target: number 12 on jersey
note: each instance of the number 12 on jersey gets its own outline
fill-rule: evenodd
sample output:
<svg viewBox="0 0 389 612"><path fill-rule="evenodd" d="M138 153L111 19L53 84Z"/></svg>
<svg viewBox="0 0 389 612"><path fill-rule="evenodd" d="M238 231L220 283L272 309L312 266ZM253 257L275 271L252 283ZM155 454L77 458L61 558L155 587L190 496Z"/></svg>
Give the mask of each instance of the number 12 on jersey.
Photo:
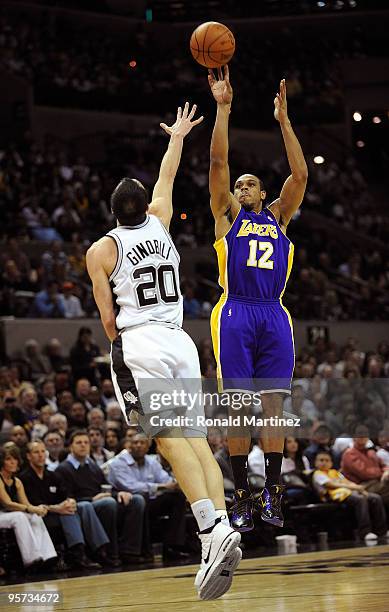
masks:
<svg viewBox="0 0 389 612"><path fill-rule="evenodd" d="M253 239L249 241L250 252L249 250L249 256L247 260L247 266L252 267L256 267L266 269L274 269L274 261L269 258L273 255L274 248L272 243L268 241L263 242ZM263 252L261 256L257 260L257 251Z"/></svg>

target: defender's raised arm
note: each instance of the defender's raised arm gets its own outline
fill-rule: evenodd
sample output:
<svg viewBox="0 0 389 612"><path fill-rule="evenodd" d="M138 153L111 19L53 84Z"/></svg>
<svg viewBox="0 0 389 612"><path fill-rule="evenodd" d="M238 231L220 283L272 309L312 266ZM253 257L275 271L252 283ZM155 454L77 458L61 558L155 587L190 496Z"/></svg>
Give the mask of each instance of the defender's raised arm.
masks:
<svg viewBox="0 0 389 612"><path fill-rule="evenodd" d="M170 139L167 150L162 160L160 168L159 177L153 191L152 199L149 209L149 213L158 217L168 230L173 212L172 195L174 180L180 163L183 145L183 140L193 127L197 125L203 121L203 116L195 120L192 120L197 108L195 104L189 112L189 103L186 102L184 109L178 108L176 120L172 126L168 126L164 123L159 124L166 133L170 135Z"/></svg>

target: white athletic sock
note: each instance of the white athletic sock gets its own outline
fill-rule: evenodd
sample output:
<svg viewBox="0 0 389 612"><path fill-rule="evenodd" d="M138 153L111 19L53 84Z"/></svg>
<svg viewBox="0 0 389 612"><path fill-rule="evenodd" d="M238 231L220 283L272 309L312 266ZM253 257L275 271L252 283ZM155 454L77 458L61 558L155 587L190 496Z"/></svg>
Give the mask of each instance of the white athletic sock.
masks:
<svg viewBox="0 0 389 612"><path fill-rule="evenodd" d="M191 508L194 515L198 524L199 530L200 532L212 527L215 523L217 516L213 502L209 499L201 499L191 504Z"/></svg>
<svg viewBox="0 0 389 612"><path fill-rule="evenodd" d="M229 527L230 525L230 524L227 511L224 509L216 509L215 511L218 518L222 518L221 523Z"/></svg>

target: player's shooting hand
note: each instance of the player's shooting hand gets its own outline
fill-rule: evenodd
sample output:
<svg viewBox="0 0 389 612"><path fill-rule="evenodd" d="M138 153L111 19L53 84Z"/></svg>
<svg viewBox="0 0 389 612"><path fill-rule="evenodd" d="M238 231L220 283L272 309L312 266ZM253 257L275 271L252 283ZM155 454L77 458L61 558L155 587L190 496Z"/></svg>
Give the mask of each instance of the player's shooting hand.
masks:
<svg viewBox="0 0 389 612"><path fill-rule="evenodd" d="M217 69L218 76L217 80L214 73L212 69L208 71L208 80L211 90L216 102L221 105L226 105L231 104L233 97L233 90L229 78L229 70L228 65L224 65L226 66Z"/></svg>
<svg viewBox="0 0 389 612"><path fill-rule="evenodd" d="M164 123L160 123L161 128L170 136L174 135L178 135L184 137L190 132L193 127L197 125L203 121L204 117L202 116L195 120L193 120L194 115L198 107L194 104L191 110L189 112L189 104L190 103L186 102L183 111L181 107L178 108L176 120L172 126L168 126Z"/></svg>
<svg viewBox="0 0 389 612"><path fill-rule="evenodd" d="M287 107L286 84L285 79L282 79L280 83L280 91L276 95L274 102L275 109L274 114L275 119L281 123L282 123L288 120Z"/></svg>

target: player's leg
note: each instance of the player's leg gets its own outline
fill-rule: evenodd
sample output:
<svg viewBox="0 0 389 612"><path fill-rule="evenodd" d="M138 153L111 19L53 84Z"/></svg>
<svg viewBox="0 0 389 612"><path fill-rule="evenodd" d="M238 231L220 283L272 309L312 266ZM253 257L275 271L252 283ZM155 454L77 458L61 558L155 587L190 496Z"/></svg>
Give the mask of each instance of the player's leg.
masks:
<svg viewBox="0 0 389 612"><path fill-rule="evenodd" d="M223 485L220 469L213 455L205 438L190 438L178 437L181 432L169 431L167 435L157 437L156 441L160 452L170 464L178 483L190 503L199 528L199 536L202 546L202 560L200 568L196 576L195 585L201 599L216 599L225 593L231 586L233 573L241 559L241 552L238 546L240 542L240 534L236 533L229 525L225 508ZM225 512L218 515L215 508L214 501ZM212 498L208 487L212 488L213 493Z"/></svg>
<svg viewBox="0 0 389 612"><path fill-rule="evenodd" d="M283 519L281 505L283 488L280 483L281 466L282 462L285 434L283 427L277 421L283 417L283 403L285 394L290 393L290 387L294 366L294 354L293 331L289 313L280 304L265 307L262 312L264 319L264 330L260 339L259 359L256 364L256 374L257 384L261 391L261 399L263 410L263 417L266 423L261 432L261 439L264 453L265 465L266 485L261 497L262 506L261 511L262 519L275 525L283 526Z"/></svg>
<svg viewBox="0 0 389 612"><path fill-rule="evenodd" d="M255 343L252 324L251 306L233 301L221 301L214 308L211 318L211 327L214 352L217 363L217 372L219 391L238 392L251 390L251 382L253 375L253 353L255 349ZM251 440L250 428L243 420L245 413L242 408L238 413L232 410L229 412L235 416L240 415L241 419L238 426L228 430L228 444L231 466L234 478L235 492L231 520L231 525L239 531L247 531L253 529L252 510L252 501L247 474L247 463Z"/></svg>

